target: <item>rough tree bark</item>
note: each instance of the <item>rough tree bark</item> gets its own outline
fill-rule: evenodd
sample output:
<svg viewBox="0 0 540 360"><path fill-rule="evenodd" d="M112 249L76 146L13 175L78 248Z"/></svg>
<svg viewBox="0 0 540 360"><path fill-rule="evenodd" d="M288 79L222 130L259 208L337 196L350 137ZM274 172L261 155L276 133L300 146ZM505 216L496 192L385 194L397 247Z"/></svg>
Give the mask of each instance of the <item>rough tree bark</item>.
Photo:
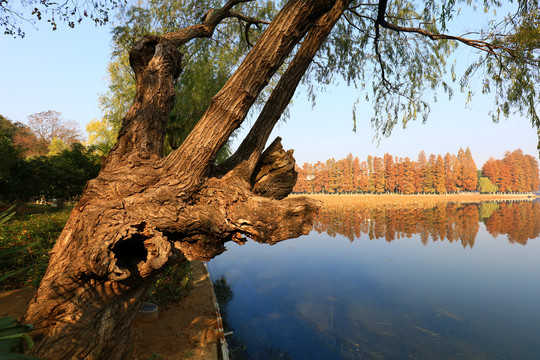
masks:
<svg viewBox="0 0 540 360"><path fill-rule="evenodd" d="M47 359L120 359L129 333L129 326L152 279L163 267L185 260L208 260L224 251L224 243L230 240L242 243L245 236L266 243L273 243L309 232L318 202L305 198L287 198L296 180L292 151L284 151L278 138L263 152L268 136L288 102L316 52L346 7L346 0L290 0L265 31L233 76L212 100L206 112L182 146L165 158L161 155L167 120L174 102L174 82L181 72L181 54L178 46L198 37L210 37L218 24L226 17L236 16L231 7L246 0L231 0L222 8L209 12L201 24L160 36L148 36L139 41L130 52L130 63L136 75L137 95L133 105L124 119L117 143L104 162L99 176L89 183L52 251L49 267L23 321L36 325L33 336L37 344L32 353ZM304 40L248 136L239 149L224 166L214 167L213 163L218 151L244 119L249 109L270 78L302 39Z"/></svg>

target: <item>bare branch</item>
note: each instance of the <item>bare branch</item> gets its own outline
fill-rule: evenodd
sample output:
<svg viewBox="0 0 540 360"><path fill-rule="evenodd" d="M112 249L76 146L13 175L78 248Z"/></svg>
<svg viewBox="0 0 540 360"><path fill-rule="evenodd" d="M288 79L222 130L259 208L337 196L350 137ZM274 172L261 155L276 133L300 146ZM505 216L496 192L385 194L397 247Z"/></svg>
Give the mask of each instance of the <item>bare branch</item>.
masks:
<svg viewBox="0 0 540 360"><path fill-rule="evenodd" d="M379 4L377 3L360 3L353 6L348 7L347 11L348 10L350 11L365 6L379 6Z"/></svg>
<svg viewBox="0 0 540 360"><path fill-rule="evenodd" d="M398 26L393 24L388 23L384 20L380 25L385 28L396 31L401 32L415 33L423 35L433 40L452 40L460 42L464 44L483 51L499 56L505 56L495 50L501 50L512 58L517 58L513 50L507 47L495 44L480 40L469 39L457 36L450 35L444 34L435 34L420 28L414 28Z"/></svg>
<svg viewBox="0 0 540 360"><path fill-rule="evenodd" d="M398 90L393 88L390 82L386 79L384 65L381 54L379 49L380 29L381 22L385 21L384 18L387 4L387 0L379 1L378 13L377 18L375 21L375 35L374 42L375 50L381 70L381 76L384 86L389 90Z"/></svg>
<svg viewBox="0 0 540 360"><path fill-rule="evenodd" d="M371 21L376 22L376 19L373 18L365 15L363 15L359 13L353 8L346 9L349 11L353 14L360 18L366 19Z"/></svg>
<svg viewBox="0 0 540 360"><path fill-rule="evenodd" d="M375 23L377 34L378 32L378 27L381 26L388 29L399 32L412 33L423 35L433 40L454 40L482 51L490 53L497 56L505 56L495 50L500 50L512 58L517 58L513 50L507 47L480 40L468 39L463 37L445 34L436 34L420 28L406 27L400 26L386 22L385 15L387 4L387 0L384 0L379 3L378 16Z"/></svg>
<svg viewBox="0 0 540 360"><path fill-rule="evenodd" d="M231 10L234 6L243 3L249 2L254 0L231 0L222 7L223 8L210 10L205 14L201 20L202 24L193 25L175 32L162 35L162 38L171 41L174 46L178 47L196 38L211 37L216 27L226 18L238 18L244 21L255 24L260 23L268 23L252 17L246 16L238 12L232 11Z"/></svg>
<svg viewBox="0 0 540 360"><path fill-rule="evenodd" d="M358 31L364 34L368 32L364 29L359 28L347 15L348 14L343 14L344 17L349 24L350 25ZM347 9L359 17L368 19L369 20L376 21L373 19L359 14L355 11L352 11L349 9Z"/></svg>
<svg viewBox="0 0 540 360"><path fill-rule="evenodd" d="M232 11L229 12L230 17L236 18L249 24L249 25L253 25L264 24L268 25L271 23L270 22L257 19L257 18L246 16L240 13Z"/></svg>

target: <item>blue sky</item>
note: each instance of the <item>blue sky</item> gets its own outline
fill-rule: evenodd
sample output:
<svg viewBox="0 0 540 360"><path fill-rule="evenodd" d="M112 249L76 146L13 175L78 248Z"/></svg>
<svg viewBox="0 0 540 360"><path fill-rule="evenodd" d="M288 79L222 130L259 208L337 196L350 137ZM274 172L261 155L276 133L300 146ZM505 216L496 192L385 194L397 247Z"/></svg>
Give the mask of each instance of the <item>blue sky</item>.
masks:
<svg viewBox="0 0 540 360"><path fill-rule="evenodd" d="M363 160L370 154L381 156L387 152L393 155L415 159L419 151L438 154L457 153L460 147L469 147L479 168L489 157L502 158L505 151L521 148L524 152L537 157L537 136L527 119L516 116L493 125L488 114L494 103L490 96L476 96L469 108L465 107L464 97L458 94L450 101L441 95L439 102L432 104L432 111L428 122L424 125L419 121L409 123L406 129L396 128L391 136L383 139L378 146L373 140L375 134L370 125L371 108L369 103L361 103L357 111L357 133L352 133L352 107L358 95L355 89L344 86L333 86L320 96L314 109L301 92L294 100L288 121L279 125L272 136L282 136L285 149L294 148L297 163L324 161L331 157L338 159L345 157L349 152ZM101 116L98 100L99 94L107 91L107 65L110 59L110 27L97 27L87 22L71 30L62 24L59 30L53 32L43 23L38 30L27 27L25 39L14 39L4 35L0 37L0 48L2 52L0 59L0 113L15 121L27 122L27 115L48 110L60 111L64 118L77 121L83 130L88 122ZM459 56L470 56L466 51Z"/></svg>

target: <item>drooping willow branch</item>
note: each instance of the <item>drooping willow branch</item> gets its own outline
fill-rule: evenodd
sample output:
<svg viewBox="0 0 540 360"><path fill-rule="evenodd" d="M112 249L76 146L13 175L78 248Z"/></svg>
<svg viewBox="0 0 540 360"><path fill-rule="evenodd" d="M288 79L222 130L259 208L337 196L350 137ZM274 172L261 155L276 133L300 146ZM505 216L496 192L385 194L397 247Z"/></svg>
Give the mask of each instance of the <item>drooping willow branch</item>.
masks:
<svg viewBox="0 0 540 360"><path fill-rule="evenodd" d="M407 98L411 101L414 101L410 97L400 92L398 86L394 85L387 79L383 57L379 49L380 31L380 27L400 33L411 33L424 36L434 41L443 40L449 40L459 42L476 49L494 56L504 69L502 58L507 57L515 60L519 58L514 49L503 44L499 44L483 40L471 39L466 37L447 34L436 33L417 27L409 27L397 25L388 21L386 12L388 3L388 0L382 0L378 2L377 17L375 18L361 14L357 10L358 6L347 8L351 13L360 18L372 21L374 25L375 35L373 39L376 57L380 67L382 83L387 91L396 93Z"/></svg>

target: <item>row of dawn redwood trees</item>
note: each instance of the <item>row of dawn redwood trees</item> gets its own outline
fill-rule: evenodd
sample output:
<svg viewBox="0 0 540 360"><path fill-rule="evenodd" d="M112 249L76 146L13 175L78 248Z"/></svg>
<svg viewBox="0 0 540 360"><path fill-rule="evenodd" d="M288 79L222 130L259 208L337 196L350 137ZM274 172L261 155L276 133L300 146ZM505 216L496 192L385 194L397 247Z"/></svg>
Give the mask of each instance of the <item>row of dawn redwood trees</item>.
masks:
<svg viewBox="0 0 540 360"><path fill-rule="evenodd" d="M488 232L495 237L502 234L508 235L508 240L512 243L526 245L529 239L534 239L540 235L540 204L535 201L516 203L492 203L470 204L441 203L431 208L419 208L401 209L380 207L376 208L358 207L351 211L345 211L341 208L330 209L326 208L318 214L313 228L320 233L325 232L332 236L338 234L348 237L351 242L365 234L370 240L379 239L384 239L388 242L418 234L423 244L427 245L429 241L446 240L450 242L461 241L463 247L473 247L479 228L479 221L483 221Z"/></svg>
<svg viewBox="0 0 540 360"><path fill-rule="evenodd" d="M523 154L521 149L506 153L503 160L488 160L479 173L470 151L467 147L465 151L461 148L456 156L448 153L444 156L431 154L428 158L423 150L419 153L417 161L411 161L408 157L400 158L387 154L382 157L368 156L367 161L362 161L350 154L342 160L329 159L324 163L319 161L314 164L305 163L302 168L297 167L298 179L294 191L298 193L326 192L331 193L353 192L372 193L401 193L405 194L424 193L445 193L463 191L474 191L478 189L483 192L531 192L539 189L538 162L533 156ZM485 178L483 182L479 183L479 178ZM481 188L480 184L488 184Z"/></svg>

